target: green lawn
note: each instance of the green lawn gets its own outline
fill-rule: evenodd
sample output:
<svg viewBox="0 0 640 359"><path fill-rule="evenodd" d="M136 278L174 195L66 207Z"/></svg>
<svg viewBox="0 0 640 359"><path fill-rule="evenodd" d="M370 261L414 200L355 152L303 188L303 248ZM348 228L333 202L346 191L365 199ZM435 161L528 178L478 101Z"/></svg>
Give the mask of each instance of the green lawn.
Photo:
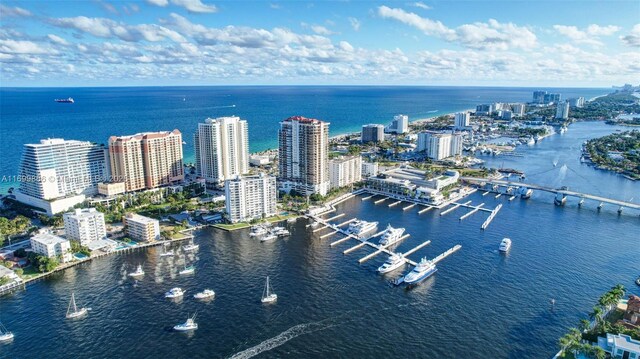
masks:
<svg viewBox="0 0 640 359"><path fill-rule="evenodd" d="M252 224L245 222L241 222L233 224L217 224L212 227L229 231L241 229L248 228L252 226ZM289 218L297 217L299 215L295 213L290 213L286 215L277 215L269 217L265 219L270 223L280 222Z"/></svg>
<svg viewBox="0 0 640 359"><path fill-rule="evenodd" d="M39 272L38 273L37 269L30 265L24 268L23 269L23 273L22 278L25 280L30 279L38 275L43 274Z"/></svg>

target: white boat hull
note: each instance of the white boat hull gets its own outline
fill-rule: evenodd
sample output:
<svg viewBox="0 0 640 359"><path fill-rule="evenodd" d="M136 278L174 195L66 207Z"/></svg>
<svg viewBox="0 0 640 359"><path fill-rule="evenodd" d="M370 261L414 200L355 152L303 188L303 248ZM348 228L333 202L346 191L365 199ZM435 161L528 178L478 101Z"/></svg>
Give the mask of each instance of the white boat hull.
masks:
<svg viewBox="0 0 640 359"><path fill-rule="evenodd" d="M10 341L14 339L14 334L10 332L8 332L1 335L0 336L0 342L6 342Z"/></svg>
<svg viewBox="0 0 640 359"><path fill-rule="evenodd" d="M386 266L385 265L381 266L378 268L378 272L382 274L390 272L395 270L399 268L405 264L405 261L399 261L399 262Z"/></svg>
<svg viewBox="0 0 640 359"><path fill-rule="evenodd" d="M276 294L272 294L268 296L261 299L261 302L264 303L268 304L269 303L273 303L277 301L277 296Z"/></svg>
<svg viewBox="0 0 640 359"><path fill-rule="evenodd" d="M76 312L68 313L66 316L67 319L74 319L84 317L88 312L87 308L82 308Z"/></svg>
<svg viewBox="0 0 640 359"><path fill-rule="evenodd" d="M198 325L196 324L192 326L189 326L177 325L172 328L176 331L189 331L196 330L198 329Z"/></svg>

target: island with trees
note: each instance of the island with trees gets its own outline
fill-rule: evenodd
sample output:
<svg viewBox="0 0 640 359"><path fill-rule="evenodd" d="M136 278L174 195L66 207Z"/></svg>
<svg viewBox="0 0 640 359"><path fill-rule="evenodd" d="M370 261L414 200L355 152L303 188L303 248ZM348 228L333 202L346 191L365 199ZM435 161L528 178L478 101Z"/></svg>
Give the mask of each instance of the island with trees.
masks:
<svg viewBox="0 0 640 359"><path fill-rule="evenodd" d="M634 130L624 132L616 133L602 137L589 140L583 145L583 161L593 163L597 168L614 171L622 174L626 177L630 179L636 180L640 179L640 131Z"/></svg>

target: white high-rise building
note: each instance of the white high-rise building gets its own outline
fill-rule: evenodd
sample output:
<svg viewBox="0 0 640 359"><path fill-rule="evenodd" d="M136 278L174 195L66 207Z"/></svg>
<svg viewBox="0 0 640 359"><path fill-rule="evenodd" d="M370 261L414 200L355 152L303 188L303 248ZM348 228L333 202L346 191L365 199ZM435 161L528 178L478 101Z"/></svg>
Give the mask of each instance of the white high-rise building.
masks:
<svg viewBox="0 0 640 359"><path fill-rule="evenodd" d="M441 160L456 154L452 154L452 135L448 133L423 132L419 134L418 139L417 151L424 151L428 157L434 160ZM460 135L456 135L456 141L453 147L457 153L459 147L461 152L461 147L462 141Z"/></svg>
<svg viewBox="0 0 640 359"><path fill-rule="evenodd" d="M58 139L46 139L37 144L25 144L22 157L19 173L21 179L19 189L14 193L18 201L44 209L49 215L64 211L85 200L85 196L90 196L98 194L98 183L104 180L109 175L108 168L107 153L104 146L86 141L82 141Z"/></svg>
<svg viewBox="0 0 640 359"><path fill-rule="evenodd" d="M51 258L60 258L63 263L72 260L72 255L70 252L71 248L69 240L60 237L47 232L43 232L35 235L30 239L31 248L36 253Z"/></svg>
<svg viewBox="0 0 640 359"><path fill-rule="evenodd" d="M512 104L511 109L512 107L512 112L515 116L520 117L524 116L526 108L526 105L522 103L514 103L516 104Z"/></svg>
<svg viewBox="0 0 640 359"><path fill-rule="evenodd" d="M67 239L78 241L81 245L86 245L90 242L106 238L106 230L104 214L98 211L94 208L89 208L85 209L77 209L73 212L63 214L65 233Z"/></svg>
<svg viewBox="0 0 640 359"><path fill-rule="evenodd" d="M329 161L329 169L331 188L339 188L358 182L362 180L362 158L359 156L346 156L344 157L336 158Z"/></svg>
<svg viewBox="0 0 640 359"><path fill-rule="evenodd" d="M160 228L158 220L132 213L127 213L123 220L126 230L128 236L137 241L148 242L158 240L160 239Z"/></svg>
<svg viewBox="0 0 640 359"><path fill-rule="evenodd" d="M407 115L400 114L394 116L393 121L385 128L386 132L390 133L403 134L408 132L409 126L409 120Z"/></svg>
<svg viewBox="0 0 640 359"><path fill-rule="evenodd" d="M261 174L254 176L239 177L225 181L226 210L229 221L233 223L243 221L266 218L277 214L276 202L277 200L277 189L276 178L273 176Z"/></svg>
<svg viewBox="0 0 640 359"><path fill-rule="evenodd" d="M210 183L221 186L224 181L249 172L249 159L248 126L246 121L234 116L233 117L207 118L204 123L199 123L198 128L194 136L195 150L196 173Z"/></svg>
<svg viewBox="0 0 640 359"><path fill-rule="evenodd" d="M584 106L585 102L585 101L584 97L579 97L575 98L572 98L568 100L570 104L571 107L581 108Z"/></svg>
<svg viewBox="0 0 640 359"><path fill-rule="evenodd" d="M463 138L462 134L458 133L453 133L451 136L450 156L460 156L462 155L463 147Z"/></svg>
<svg viewBox="0 0 640 359"><path fill-rule="evenodd" d="M455 114L455 129L465 129L469 128L470 124L470 113L468 112L460 112Z"/></svg>
<svg viewBox="0 0 640 359"><path fill-rule="evenodd" d="M568 101L558 102L555 117L555 119L561 119L565 120L568 119L569 115L569 110L570 104Z"/></svg>
<svg viewBox="0 0 640 359"><path fill-rule="evenodd" d="M328 139L329 129L329 123L315 119L310 119L299 116L295 116L287 119L280 123L279 140L279 179L281 189L288 193L293 190L303 195L319 194L325 196L330 188L328 159L329 143Z"/></svg>
<svg viewBox="0 0 640 359"><path fill-rule="evenodd" d="M364 162L363 160L362 165L362 171L361 169L362 178L366 178L377 175L379 171L379 164L376 162Z"/></svg>

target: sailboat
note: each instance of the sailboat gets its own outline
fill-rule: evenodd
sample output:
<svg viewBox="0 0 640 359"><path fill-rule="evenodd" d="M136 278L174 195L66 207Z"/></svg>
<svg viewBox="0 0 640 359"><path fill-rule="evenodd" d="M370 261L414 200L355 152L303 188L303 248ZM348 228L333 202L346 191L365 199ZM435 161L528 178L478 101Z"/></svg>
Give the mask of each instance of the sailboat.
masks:
<svg viewBox="0 0 640 359"><path fill-rule="evenodd" d="M67 320L68 319L72 319L79 318L87 314L88 313L88 309L84 307L82 308L77 308L77 307L75 299L75 295L72 291L71 301L70 301L66 315Z"/></svg>
<svg viewBox="0 0 640 359"><path fill-rule="evenodd" d="M263 293L261 301L263 303L273 303L278 300L277 299L277 294L273 293L270 286L269 281L269 276L267 276L266 281L265 287Z"/></svg>
<svg viewBox="0 0 640 359"><path fill-rule="evenodd" d="M6 327L0 322L0 342L7 342L13 340L14 336L14 335L12 332L8 331Z"/></svg>

